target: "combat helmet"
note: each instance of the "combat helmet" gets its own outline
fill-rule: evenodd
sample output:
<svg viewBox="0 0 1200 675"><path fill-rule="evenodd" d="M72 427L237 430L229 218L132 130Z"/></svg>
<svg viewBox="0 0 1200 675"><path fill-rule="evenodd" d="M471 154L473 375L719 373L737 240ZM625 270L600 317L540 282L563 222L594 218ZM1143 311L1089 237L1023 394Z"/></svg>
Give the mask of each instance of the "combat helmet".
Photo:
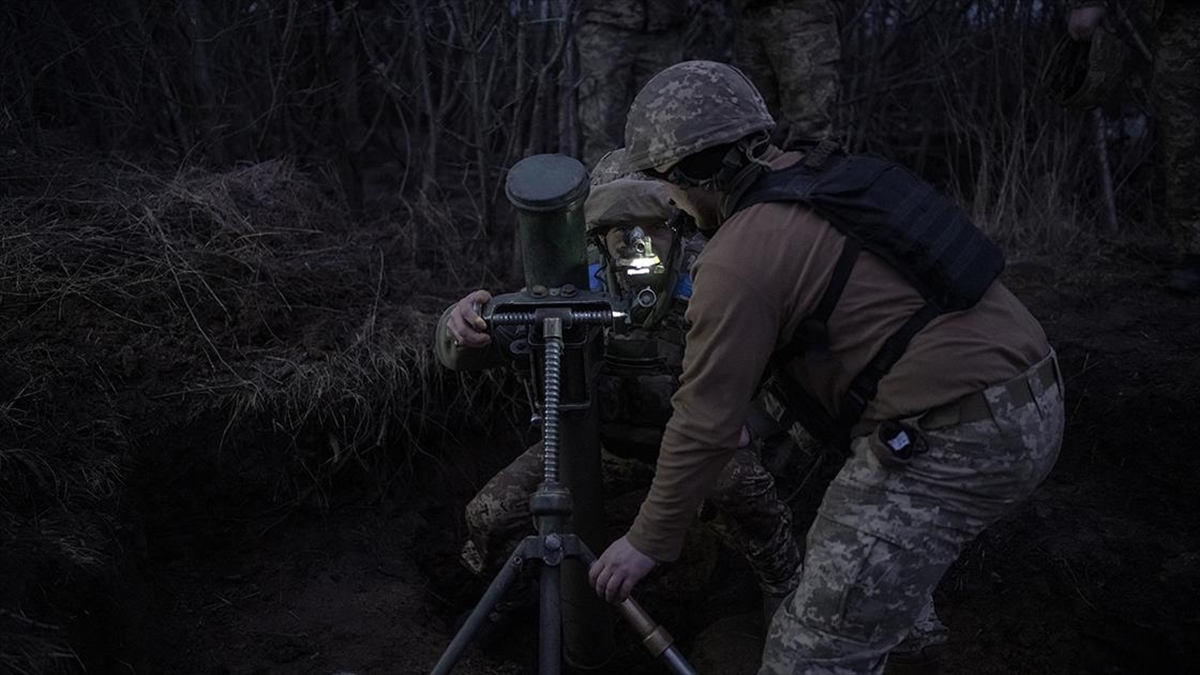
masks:
<svg viewBox="0 0 1200 675"><path fill-rule="evenodd" d="M734 142L758 132L769 132L776 126L761 95L741 71L730 65L709 61L687 61L669 67L652 77L635 97L628 113L625 129L625 168L627 172L651 170L665 171L686 157L707 149Z"/></svg>
<svg viewBox="0 0 1200 675"><path fill-rule="evenodd" d="M625 149L621 148L605 154L597 163L590 174L590 193L584 209L586 231L589 235L602 234L604 230L618 225L662 223L671 219L679 211L672 204L664 186L643 173L625 171Z"/></svg>
<svg viewBox="0 0 1200 675"><path fill-rule="evenodd" d="M624 147L611 151L602 156L590 173L590 186L594 188L621 178L650 179L648 177L636 172L632 173L628 172L625 167L626 152Z"/></svg>

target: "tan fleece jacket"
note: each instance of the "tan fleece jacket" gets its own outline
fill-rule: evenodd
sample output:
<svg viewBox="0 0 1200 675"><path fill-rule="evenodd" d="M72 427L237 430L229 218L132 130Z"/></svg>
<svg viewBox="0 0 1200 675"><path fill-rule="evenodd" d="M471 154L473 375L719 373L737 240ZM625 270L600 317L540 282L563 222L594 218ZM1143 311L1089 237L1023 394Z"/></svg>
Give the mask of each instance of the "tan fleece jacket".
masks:
<svg viewBox="0 0 1200 675"><path fill-rule="evenodd" d="M737 444L747 407L772 352L788 342L802 320L815 310L843 245L844 236L805 206L783 203L763 203L738 212L718 229L693 267L694 292L686 316L689 323L680 388L672 400L673 412L663 439L652 487L628 535L635 548L661 561L677 558L686 528ZM909 416L1015 377L1048 354L1049 347L1040 325L1002 283L995 282L975 308L938 317L915 336L902 358L880 382L878 394L862 417L872 421ZM878 257L863 251L853 269L842 296L828 322L831 360L818 371L801 367L792 371L802 385L834 413L850 382L886 340L923 302L920 294ZM800 159L795 152L775 156L772 165L780 169Z"/></svg>

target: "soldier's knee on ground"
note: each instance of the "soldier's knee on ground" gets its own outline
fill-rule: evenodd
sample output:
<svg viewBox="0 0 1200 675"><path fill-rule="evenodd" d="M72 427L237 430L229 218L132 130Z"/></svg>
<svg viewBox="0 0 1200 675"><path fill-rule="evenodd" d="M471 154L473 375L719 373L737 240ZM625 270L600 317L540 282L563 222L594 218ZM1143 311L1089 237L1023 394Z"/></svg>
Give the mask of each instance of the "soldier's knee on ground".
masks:
<svg viewBox="0 0 1200 675"><path fill-rule="evenodd" d="M467 503L464 509L464 518L468 531L473 533L487 531L492 520L489 516L488 509L484 501L478 495Z"/></svg>
<svg viewBox="0 0 1200 675"><path fill-rule="evenodd" d="M483 555L473 541L468 540L461 549L459 558L461 563L472 573L481 576L485 574L487 570L487 562Z"/></svg>
<svg viewBox="0 0 1200 675"><path fill-rule="evenodd" d="M738 449L719 475L708 498L720 509L725 511L755 503L753 498L760 496L774 488L774 479L762 465L757 450L752 445Z"/></svg>
<svg viewBox="0 0 1200 675"><path fill-rule="evenodd" d="M713 489L707 497L718 507L724 507L734 502L743 491L745 480L745 462L751 460L757 461L757 456L748 448L738 448L722 470L713 484Z"/></svg>

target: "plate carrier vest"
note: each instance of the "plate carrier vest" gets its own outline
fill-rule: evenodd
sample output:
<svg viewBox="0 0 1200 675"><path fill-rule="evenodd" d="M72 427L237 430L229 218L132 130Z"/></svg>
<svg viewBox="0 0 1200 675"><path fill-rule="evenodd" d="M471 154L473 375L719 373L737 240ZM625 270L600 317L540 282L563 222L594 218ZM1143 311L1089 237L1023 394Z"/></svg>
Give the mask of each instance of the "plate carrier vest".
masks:
<svg viewBox="0 0 1200 675"><path fill-rule="evenodd" d="M1004 268L1003 252L972 223L961 209L912 172L888 160L872 156L846 154L834 142L823 141L792 167L763 173L741 195L735 195L729 214L765 202L795 202L808 206L845 236L845 244L815 311L803 320L790 342L774 352L764 378L809 434L847 450L852 429L876 394L879 382L900 358L913 337L934 318L944 313L967 309L976 304ZM906 278L922 295L926 303L886 340L881 349L853 379L836 415L824 407L786 372L785 365L798 357L827 355L828 337L827 323L862 248L878 256Z"/></svg>

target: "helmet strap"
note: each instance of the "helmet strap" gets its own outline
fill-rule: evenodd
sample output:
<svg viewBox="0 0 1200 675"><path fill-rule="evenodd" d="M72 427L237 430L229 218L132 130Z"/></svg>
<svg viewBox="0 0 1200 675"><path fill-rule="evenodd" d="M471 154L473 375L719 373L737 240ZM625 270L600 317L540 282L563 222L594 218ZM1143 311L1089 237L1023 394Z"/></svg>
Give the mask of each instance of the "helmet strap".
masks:
<svg viewBox="0 0 1200 675"><path fill-rule="evenodd" d="M715 191L726 193L730 188L739 183L748 168L759 166L769 169L769 164L760 158L770 144L770 135L768 131L763 130L739 140L729 149L722 161L722 167L713 177L709 183L709 187Z"/></svg>
<svg viewBox="0 0 1200 675"><path fill-rule="evenodd" d="M731 214L730 210L742 193L750 187L761 174L771 169L770 164L761 158L770 143L770 136L768 131L762 131L742 139L730 150L737 153L737 163L730 165L729 175L717 175L720 182L713 185L723 195L718 210L718 222L723 223Z"/></svg>
<svg viewBox="0 0 1200 675"><path fill-rule="evenodd" d="M729 187L723 191L718 210L720 223L725 222L732 214L732 207L739 202L742 194L753 185L758 178L769 170L769 165L761 164L757 162L746 165L733 179Z"/></svg>

